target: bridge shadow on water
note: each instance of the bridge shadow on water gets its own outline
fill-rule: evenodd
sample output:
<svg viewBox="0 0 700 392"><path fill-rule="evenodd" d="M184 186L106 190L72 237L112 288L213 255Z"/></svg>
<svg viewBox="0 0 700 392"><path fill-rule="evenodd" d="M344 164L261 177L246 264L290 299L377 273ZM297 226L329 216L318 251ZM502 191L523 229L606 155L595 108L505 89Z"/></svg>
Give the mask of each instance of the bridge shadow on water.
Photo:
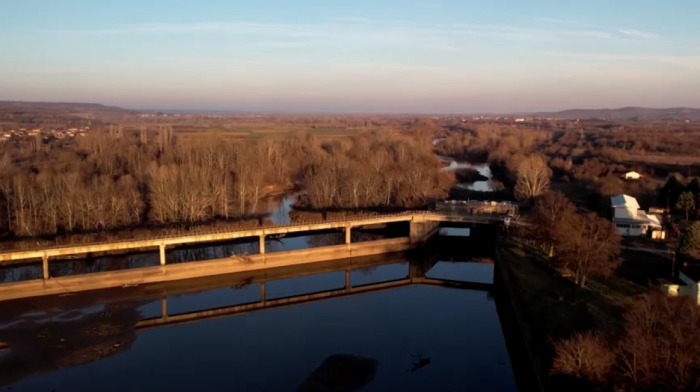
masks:
<svg viewBox="0 0 700 392"><path fill-rule="evenodd" d="M214 320L278 309L290 309L342 298L383 295L392 297L398 313L421 308L421 296L410 295L404 290L410 286L419 286L429 290L442 287L451 290L462 290L492 302L494 235L489 229L471 230L470 237L437 237L422 248L413 251L279 268L269 270L82 293L74 295L37 298L0 302L0 351L0 386L35 387L31 380L42 380L51 385L51 373L61 368L79 368L87 364L113 358L118 354L134 351L134 355L145 355L135 348L142 334L157 332L177 340L187 336L164 327L194 325L199 331ZM309 365L307 376L296 381L299 391L333 390L354 391L364 387L385 389L387 385L381 370L397 366L367 355L340 352ZM507 353L491 366L506 369L492 371L500 375L487 376L488 370L477 371L479 359L464 360L474 365L475 386L481 389L516 390ZM423 352L412 352L408 358L396 358L407 377L427 369L435 373L427 382L444 378L451 365L435 363ZM400 316L397 322L384 320L394 327L375 328L373 333L390 339L392 328L395 333L408 327ZM448 317L459 309L452 307L454 300L444 296L441 313L432 317ZM328 324L330 334L334 327L332 316L316 313L306 322ZM347 312L390 312L394 310L349 307ZM436 345L465 344L458 335L452 343L437 341ZM109 390L94 384L85 384L84 389ZM402 298L414 298L413 305L399 302ZM486 353L464 354L468 356L490 356ZM265 335L260 335L260 345L265 346ZM280 332L286 327L293 328L283 321ZM205 335L197 335L196 339L207 339ZM172 350L179 344L172 340ZM324 346L335 346L329 340Z"/></svg>

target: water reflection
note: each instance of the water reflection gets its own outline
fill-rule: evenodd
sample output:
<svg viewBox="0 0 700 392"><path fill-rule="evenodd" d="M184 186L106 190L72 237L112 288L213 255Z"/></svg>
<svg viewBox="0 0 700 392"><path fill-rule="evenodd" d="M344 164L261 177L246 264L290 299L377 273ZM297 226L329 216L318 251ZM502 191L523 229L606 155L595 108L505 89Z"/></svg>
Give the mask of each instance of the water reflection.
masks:
<svg viewBox="0 0 700 392"><path fill-rule="evenodd" d="M313 371L297 388L297 392L319 392L323 391L350 392L358 391L372 381L375 377L378 365L378 361L357 355L339 354L335 354L325 359L318 368Z"/></svg>
<svg viewBox="0 0 700 392"><path fill-rule="evenodd" d="M129 349L136 339L135 326L141 317L136 308L136 304L110 304L98 313L85 313L75 310L69 319L53 318L38 323L27 320L0 330L0 339L11 346L11 350L0 359L0 385L11 385L33 374L52 371L61 368L67 368L79 366L111 356Z"/></svg>
<svg viewBox="0 0 700 392"><path fill-rule="evenodd" d="M276 270L81 294L72 297L36 299L0 303L0 340L10 343L11 350L0 358L0 368L13 370L1 381L17 390L193 390L309 390L314 385L343 385L348 391L425 390L516 390L495 308L486 292L412 284L424 277L483 281L471 263L444 262L439 254L395 254L315 264L304 268L281 268ZM37 359L29 353L39 353L47 360ZM417 372L406 372L418 363Z"/></svg>

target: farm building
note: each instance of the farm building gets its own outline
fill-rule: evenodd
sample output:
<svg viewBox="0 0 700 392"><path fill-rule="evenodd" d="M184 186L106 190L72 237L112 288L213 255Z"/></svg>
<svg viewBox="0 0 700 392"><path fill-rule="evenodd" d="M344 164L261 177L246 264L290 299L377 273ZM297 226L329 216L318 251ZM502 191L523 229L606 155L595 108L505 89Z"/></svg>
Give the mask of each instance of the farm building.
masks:
<svg viewBox="0 0 700 392"><path fill-rule="evenodd" d="M613 213L612 221L616 228L618 234L622 236L648 236L655 239L665 239L665 233L662 228L658 215L649 214L641 209L636 199L627 195L621 194L611 198L611 205Z"/></svg>
<svg viewBox="0 0 700 392"><path fill-rule="evenodd" d="M627 180L637 180L641 178L642 176L641 174L635 171L629 171L631 172L626 172L623 176L624 179Z"/></svg>

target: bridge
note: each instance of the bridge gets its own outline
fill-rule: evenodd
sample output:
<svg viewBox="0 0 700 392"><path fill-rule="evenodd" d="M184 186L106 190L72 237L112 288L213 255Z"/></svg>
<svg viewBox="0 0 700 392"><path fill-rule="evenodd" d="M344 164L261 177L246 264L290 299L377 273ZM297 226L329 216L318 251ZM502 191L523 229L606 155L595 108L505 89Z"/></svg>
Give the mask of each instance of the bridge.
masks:
<svg viewBox="0 0 700 392"><path fill-rule="evenodd" d="M503 222L506 214L478 214L449 211L408 211L394 214L347 217L342 219L257 227L251 229L201 232L185 235L134 240L59 246L47 248L0 253L0 265L26 260L42 260L43 279L0 284L0 300L100 289L111 287L120 287L256 270L352 257L365 256L408 250L420 246L437 232L440 222L465 222L477 224L491 224ZM59 277L51 277L49 273L49 259L75 255L111 252L143 251L148 249L159 249L160 266ZM259 242L259 254L179 264L166 264L166 248L203 243L257 237ZM267 238L293 233L309 233L324 230L344 230L346 244L290 251L266 253L266 242ZM382 225L406 221L409 225L408 237L358 243L352 243L351 231L355 228Z"/></svg>

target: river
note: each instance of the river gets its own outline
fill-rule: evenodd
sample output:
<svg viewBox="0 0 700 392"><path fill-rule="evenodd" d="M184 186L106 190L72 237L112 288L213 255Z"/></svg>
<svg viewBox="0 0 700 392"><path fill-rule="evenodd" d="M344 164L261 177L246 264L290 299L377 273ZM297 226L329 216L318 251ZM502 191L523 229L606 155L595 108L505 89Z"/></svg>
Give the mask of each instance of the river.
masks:
<svg viewBox="0 0 700 392"><path fill-rule="evenodd" d="M478 173L487 178L487 180L471 182L472 183L459 183L454 186L460 188L483 192L490 192L494 190L493 185L491 181L493 176L489 166L487 163L478 163L478 164L455 160L449 157L440 156L441 159L451 162L446 166L441 169L447 171L452 171L460 169L475 169Z"/></svg>
<svg viewBox="0 0 700 392"><path fill-rule="evenodd" d="M493 264L470 262L493 251L493 243L462 229L443 228L434 251L417 254L391 254L378 257L319 263L310 266L266 271L253 275L241 274L56 297L0 302L0 341L8 342L11 348L0 351L0 389L16 391L114 391L169 390L311 391L313 382L336 382L337 391L440 391L473 390L517 391L495 303L489 292L472 289L410 284L379 289L359 294L340 295L249 312L237 312L224 317L210 317L237 305L260 303L264 286L265 301L292 301L312 293L342 290L349 276L352 287L404 280L415 268L428 263L426 278L456 281L491 283ZM234 242L174 250L169 253L169 262L189 262L233 252L254 251L254 243ZM317 235L277 239L270 245L277 250L289 250L344 241L343 234L325 233ZM105 257L89 262L94 271L129 260L140 266L153 255L142 254L123 257ZM293 199L286 197L276 202L270 218L277 223L287 223ZM206 315L170 325L143 327L144 323L166 323L194 313Z"/></svg>

